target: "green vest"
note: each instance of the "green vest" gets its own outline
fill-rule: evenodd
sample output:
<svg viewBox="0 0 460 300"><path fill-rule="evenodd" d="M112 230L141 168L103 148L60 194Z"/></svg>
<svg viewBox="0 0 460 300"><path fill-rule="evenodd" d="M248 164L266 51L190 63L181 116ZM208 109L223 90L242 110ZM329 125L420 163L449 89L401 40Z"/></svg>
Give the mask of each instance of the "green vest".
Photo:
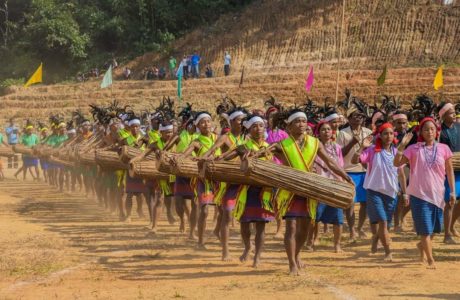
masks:
<svg viewBox="0 0 460 300"><path fill-rule="evenodd" d="M247 193L250 186L248 185L242 185L239 189L236 198L236 203L235 208L233 212L233 216L238 220L240 220L244 212L247 201ZM264 187L262 190L262 197L261 201L262 203L262 207L268 211L273 211L272 202L272 187ZM258 151L262 149L269 147L268 143L264 141L260 144L252 139L248 139L244 145L248 150ZM265 160L270 159L271 157L264 157L259 159Z"/></svg>
<svg viewBox="0 0 460 300"><path fill-rule="evenodd" d="M319 143L318 139L309 135L305 135L304 143L301 150L292 136L290 136L286 139L280 142L280 145L289 166L295 169L310 172L311 167L313 164L318 151ZM280 189L277 194L276 199L276 204L277 202L279 216L284 216L290 207L291 201L294 195L292 192L282 189ZM316 201L310 199L309 203L310 207L310 215L313 220L316 215Z"/></svg>

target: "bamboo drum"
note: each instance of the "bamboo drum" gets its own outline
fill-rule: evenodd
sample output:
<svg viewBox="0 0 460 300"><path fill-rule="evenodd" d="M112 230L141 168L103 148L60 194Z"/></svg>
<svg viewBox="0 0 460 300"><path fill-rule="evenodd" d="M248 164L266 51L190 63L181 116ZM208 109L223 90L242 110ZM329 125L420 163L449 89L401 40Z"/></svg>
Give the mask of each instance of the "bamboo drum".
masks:
<svg viewBox="0 0 460 300"><path fill-rule="evenodd" d="M11 148L7 147L0 146L0 156L3 157L13 157L15 154L13 150Z"/></svg>
<svg viewBox="0 0 460 300"><path fill-rule="evenodd" d="M188 178L197 177L199 176L199 171L197 162L190 158L186 158L180 155L172 153L166 152L162 152L160 159L157 164L158 170L162 172ZM173 159L175 161L173 164Z"/></svg>
<svg viewBox="0 0 460 300"><path fill-rule="evenodd" d="M96 155L95 150L90 150L90 151L82 153L80 152L78 156L80 158L78 159L81 164L88 165L96 165Z"/></svg>
<svg viewBox="0 0 460 300"><path fill-rule="evenodd" d="M122 170L126 170L128 169L128 165L120 161L118 153L114 151L96 150L95 155L95 159L97 164L101 166L104 169Z"/></svg>
<svg viewBox="0 0 460 300"><path fill-rule="evenodd" d="M140 160L129 164L129 175L132 177L138 177L148 179L167 179L169 178L169 174L161 172L157 169L157 166L155 161L147 160Z"/></svg>
<svg viewBox="0 0 460 300"><path fill-rule="evenodd" d="M204 172L204 178L214 181L223 182L234 184L240 184L256 186L261 186L258 182L254 181L241 170L241 160L235 161L209 161L205 163L203 168L200 171Z"/></svg>
<svg viewBox="0 0 460 300"><path fill-rule="evenodd" d="M271 186L284 189L302 197L310 198L326 204L330 206L344 209L349 208L352 204L354 199L355 189L353 185L348 183L327 178L314 173L302 171L268 161L264 161L259 159L244 160L242 164L242 169L251 179L264 185Z"/></svg>
<svg viewBox="0 0 460 300"><path fill-rule="evenodd" d="M142 154L141 150L137 148L124 145L119 151L120 160L125 163L129 163L131 159L138 156ZM146 160L156 160L155 154L153 152L145 157L143 158Z"/></svg>
<svg viewBox="0 0 460 300"><path fill-rule="evenodd" d="M17 144L12 147L14 152L22 154L29 156L33 156L33 149L29 147L25 147L27 146L21 144Z"/></svg>
<svg viewBox="0 0 460 300"><path fill-rule="evenodd" d="M67 167L71 168L75 167L75 166L74 162L72 162L64 160L51 156L48 161L54 164L59 164L65 167Z"/></svg>

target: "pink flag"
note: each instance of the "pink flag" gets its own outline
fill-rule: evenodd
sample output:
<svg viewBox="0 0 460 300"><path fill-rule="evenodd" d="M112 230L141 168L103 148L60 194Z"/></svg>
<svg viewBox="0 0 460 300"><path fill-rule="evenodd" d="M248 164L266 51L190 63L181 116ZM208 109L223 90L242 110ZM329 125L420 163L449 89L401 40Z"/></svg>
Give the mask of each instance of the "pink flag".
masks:
<svg viewBox="0 0 460 300"><path fill-rule="evenodd" d="M313 66L311 66L310 69L308 76L305 83L305 89L308 93L311 89L314 81Z"/></svg>

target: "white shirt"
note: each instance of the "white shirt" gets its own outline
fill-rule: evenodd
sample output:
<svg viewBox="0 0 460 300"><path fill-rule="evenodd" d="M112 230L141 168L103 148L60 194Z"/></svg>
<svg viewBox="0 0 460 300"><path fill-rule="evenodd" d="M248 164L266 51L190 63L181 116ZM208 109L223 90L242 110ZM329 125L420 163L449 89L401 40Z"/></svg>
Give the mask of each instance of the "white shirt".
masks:
<svg viewBox="0 0 460 300"><path fill-rule="evenodd" d="M230 65L231 61L231 56L228 54L224 56L224 65Z"/></svg>
<svg viewBox="0 0 460 300"><path fill-rule="evenodd" d="M366 170L361 163L355 164L350 163L355 152L359 150L360 146L359 143L353 146L352 148L344 158L344 170L347 172L366 172ZM352 141L353 137L353 133L351 127L347 127L339 132L336 142L343 148L344 148ZM362 127L361 131L359 135L359 142L362 143L362 141L372 133L370 129Z"/></svg>

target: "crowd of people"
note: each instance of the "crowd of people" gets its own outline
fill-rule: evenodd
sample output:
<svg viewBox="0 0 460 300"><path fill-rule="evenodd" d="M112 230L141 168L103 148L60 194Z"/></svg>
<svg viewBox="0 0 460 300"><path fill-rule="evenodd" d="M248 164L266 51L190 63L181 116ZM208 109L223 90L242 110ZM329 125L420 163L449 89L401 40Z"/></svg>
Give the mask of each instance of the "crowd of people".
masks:
<svg viewBox="0 0 460 300"><path fill-rule="evenodd" d="M421 260L426 262L428 268L436 268L431 239L444 229L444 243L456 243L454 237L460 236L454 226L460 215L460 171L453 168L453 155L460 152L460 104L444 102L437 105L427 96L418 97L409 111L404 110L398 103L387 97L379 107L372 107L348 93L346 99L335 106L321 107L310 101L301 106L286 108L274 99L265 102L265 109L248 110L227 99L217 106L215 119L208 111L196 111L189 103L177 114L173 102L164 100L155 110L141 115L121 107L114 103L108 107L92 106L93 123L77 111L67 124L61 116L51 116L49 125L40 122L37 128L30 120L21 131L12 121L6 131L8 143L0 137L1 146L7 147L18 142L28 147L72 148L76 146L114 150L122 146L138 147L142 152L130 162L141 161L150 155L158 156L167 151L198 162L217 160L231 161L249 158L265 160L305 172L313 172L328 178L353 184L355 191L354 203L360 204L356 225L354 205L344 210L270 186L244 185L214 181L199 177L190 178L177 176L162 177L155 180L135 177L123 170L113 170L77 164L73 167L63 166L43 158L23 156L22 172L24 177L29 169L34 178L39 178L39 164L46 182L58 187L60 191L83 189L89 194L94 193L102 204L112 212L118 212L120 221L131 222L134 197L137 204L137 211L141 218L143 201L148 205L150 227L153 234L158 232L158 221L163 203L170 225L179 217L179 232L186 232L187 222L189 239L197 239L197 248L206 249L205 231L210 208L214 206L217 217L216 227L212 230L222 244L222 260L230 261L229 238L232 219L239 221L244 249L240 257L241 262L247 261L254 245L253 267L260 266L264 243L265 227L268 222L277 222L277 236L283 235L282 224L285 223L284 242L290 274L298 274L304 266L301 260L302 248L314 250L320 231L320 222L333 229L334 252L342 252L341 242L343 227L346 222L351 241L371 235L370 252L375 253L383 246L384 261L393 262L390 231L408 230L405 220L407 213L411 212L416 233L420 238L418 246ZM366 232L366 220L370 225L370 232ZM250 238L255 231L254 243Z"/></svg>

